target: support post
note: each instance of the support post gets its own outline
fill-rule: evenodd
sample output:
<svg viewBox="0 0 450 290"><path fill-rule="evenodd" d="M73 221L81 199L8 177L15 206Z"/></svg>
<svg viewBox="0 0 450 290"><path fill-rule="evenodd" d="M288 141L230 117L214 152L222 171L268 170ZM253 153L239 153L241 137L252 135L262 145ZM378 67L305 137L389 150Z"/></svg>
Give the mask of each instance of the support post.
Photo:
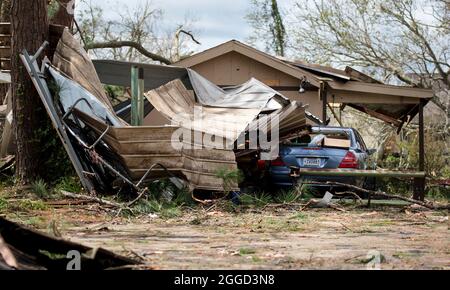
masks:
<svg viewBox="0 0 450 290"><path fill-rule="evenodd" d="M138 79L139 77L138 84L138 125L141 126L142 126L144 117L144 69L141 67L140 66L138 73Z"/></svg>
<svg viewBox="0 0 450 290"><path fill-rule="evenodd" d="M423 113L424 105L425 101L421 99L419 105L419 130L418 134L419 140L418 138L419 144L419 171L425 171L425 156L424 141L425 143L424 136L424 118ZM425 178L414 178L414 190L413 197L414 199L423 201L425 196Z"/></svg>
<svg viewBox="0 0 450 290"><path fill-rule="evenodd" d="M132 66L131 71L131 126L141 126L143 122L144 102L143 98L144 84L143 68L139 68L138 66Z"/></svg>
<svg viewBox="0 0 450 290"><path fill-rule="evenodd" d="M322 101L322 117L323 125L326 125L327 115L327 100L326 83L322 81L321 80L319 90L320 98Z"/></svg>

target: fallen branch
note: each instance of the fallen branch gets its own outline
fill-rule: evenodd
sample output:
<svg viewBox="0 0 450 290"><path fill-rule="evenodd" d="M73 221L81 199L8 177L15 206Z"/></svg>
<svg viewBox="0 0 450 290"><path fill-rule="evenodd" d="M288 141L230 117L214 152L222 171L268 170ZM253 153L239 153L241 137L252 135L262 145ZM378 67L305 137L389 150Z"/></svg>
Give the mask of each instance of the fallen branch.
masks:
<svg viewBox="0 0 450 290"><path fill-rule="evenodd" d="M337 182L325 182L330 185L347 187L347 188L355 190L355 191L369 194L369 196L380 196L388 198L397 199L409 202L410 203L417 204L432 210L446 210L450 209L450 205L436 205L431 202L426 202L413 199L398 195L394 194L388 194L384 192L380 191L375 191L364 189L360 187L353 185Z"/></svg>
<svg viewBox="0 0 450 290"><path fill-rule="evenodd" d="M141 44L133 41L108 41L106 42L97 42L86 44L85 48L86 50L93 49L113 48L130 47L134 48L138 51L143 55L154 60L168 65L172 64L172 61L164 57L146 50Z"/></svg>
<svg viewBox="0 0 450 290"><path fill-rule="evenodd" d="M85 195L77 194L72 193L67 191L62 190L60 191L63 196L72 198L76 199L80 199L95 202L104 205L105 205L122 209L124 206L118 203L101 199L97 197Z"/></svg>
<svg viewBox="0 0 450 290"><path fill-rule="evenodd" d="M361 202L362 201L361 197L360 197L355 193L351 191L346 191L344 192L335 192L334 195L353 195L351 196L355 197L355 199Z"/></svg>
<svg viewBox="0 0 450 290"><path fill-rule="evenodd" d="M129 207L131 206L143 197L141 196L145 196L143 195L148 192L148 188L144 188L139 194L136 198L127 204L128 208Z"/></svg>

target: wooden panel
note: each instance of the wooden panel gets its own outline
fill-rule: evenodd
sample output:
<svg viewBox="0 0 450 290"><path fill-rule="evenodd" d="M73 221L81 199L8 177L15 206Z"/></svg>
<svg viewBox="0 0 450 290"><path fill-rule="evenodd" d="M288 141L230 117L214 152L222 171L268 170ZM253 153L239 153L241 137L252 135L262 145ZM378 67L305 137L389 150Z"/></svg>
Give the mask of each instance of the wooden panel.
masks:
<svg viewBox="0 0 450 290"><path fill-rule="evenodd" d="M11 34L10 31L10 27L11 27L10 23L2 22L0 24L0 34Z"/></svg>
<svg viewBox="0 0 450 290"><path fill-rule="evenodd" d="M10 59L11 51L11 47L9 46L0 46L0 58L5 58Z"/></svg>
<svg viewBox="0 0 450 290"><path fill-rule="evenodd" d="M349 103L364 104L362 103L371 104L419 104L421 98L409 97L398 96L386 95L375 94L360 92L352 92L334 91L334 90L328 93L334 95L334 98L330 96L330 99L334 100L333 103Z"/></svg>
<svg viewBox="0 0 450 290"><path fill-rule="evenodd" d="M191 189L222 190L222 180L216 176L217 170L224 168L232 170L237 170L237 165L233 150L205 149L198 150L192 149L177 149L172 146L171 135L178 127L166 127L150 126L134 127L130 126L128 127L115 127L110 129L104 139L108 144L114 148L117 153L121 155L134 180L138 180L143 176L150 166L156 163L160 163L168 168L173 173L187 179L190 185ZM95 130L100 133L107 127L104 124L78 111L76 111L85 123L89 125ZM159 168L148 177L151 179L165 176L165 173ZM237 189L237 183L233 186Z"/></svg>

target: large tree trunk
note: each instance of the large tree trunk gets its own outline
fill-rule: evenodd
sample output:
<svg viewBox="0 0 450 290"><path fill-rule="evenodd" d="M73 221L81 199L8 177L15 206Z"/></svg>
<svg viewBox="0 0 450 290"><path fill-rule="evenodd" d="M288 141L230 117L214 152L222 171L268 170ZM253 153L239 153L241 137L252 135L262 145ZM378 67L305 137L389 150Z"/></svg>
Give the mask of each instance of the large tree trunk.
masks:
<svg viewBox="0 0 450 290"><path fill-rule="evenodd" d="M16 177L18 181L24 184L29 183L35 179L39 173L39 164L40 144L39 131L41 122L45 115L41 102L29 76L20 59L19 54L23 49L27 49L30 53L34 53L48 36L47 0L15 0L12 2L11 13L12 49L12 69L11 73L12 79L12 99L13 115L15 122L16 146L17 144L16 157Z"/></svg>

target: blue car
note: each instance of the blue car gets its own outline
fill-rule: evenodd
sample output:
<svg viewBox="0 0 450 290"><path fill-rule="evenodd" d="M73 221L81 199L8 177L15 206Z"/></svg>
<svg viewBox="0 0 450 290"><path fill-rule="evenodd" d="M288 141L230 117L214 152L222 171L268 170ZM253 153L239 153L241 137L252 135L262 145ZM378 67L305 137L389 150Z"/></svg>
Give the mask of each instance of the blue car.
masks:
<svg viewBox="0 0 450 290"><path fill-rule="evenodd" d="M361 136L358 131L352 128L340 127L330 127L312 126L311 133L298 138L292 139L285 143L280 144L279 156L276 160L270 161L267 168L271 186L276 189L290 187L294 184L293 180L290 176L290 165L301 168L324 169L335 169L339 168L352 169L369 169L369 157L375 150L367 148ZM314 185L322 193L326 190L330 190L330 186L325 183L328 181L334 181L361 186L365 182L365 178L346 177L311 176L303 176L302 180L309 180L319 183Z"/></svg>

